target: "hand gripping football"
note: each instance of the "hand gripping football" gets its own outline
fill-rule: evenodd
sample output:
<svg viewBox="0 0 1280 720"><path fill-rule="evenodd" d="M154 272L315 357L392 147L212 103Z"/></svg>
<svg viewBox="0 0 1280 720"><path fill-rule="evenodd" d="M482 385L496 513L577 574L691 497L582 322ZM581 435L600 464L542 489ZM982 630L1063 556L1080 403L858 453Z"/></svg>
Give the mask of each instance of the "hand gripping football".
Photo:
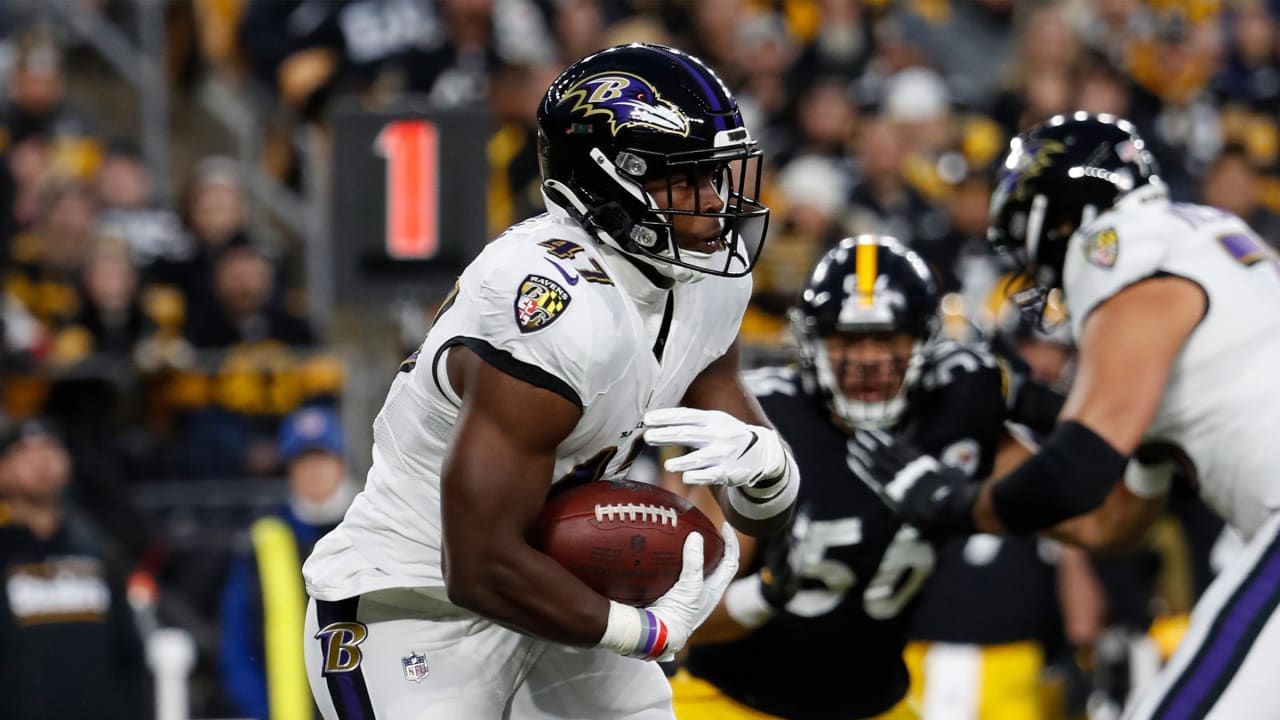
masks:
<svg viewBox="0 0 1280 720"><path fill-rule="evenodd" d="M590 482L551 496L531 529L530 545L551 556L590 587L613 600L640 607L650 605L670 589L680 574L684 540L690 532L698 531L704 538L704 576L714 570L723 555L724 543L713 523L687 500L656 486L628 480Z"/></svg>

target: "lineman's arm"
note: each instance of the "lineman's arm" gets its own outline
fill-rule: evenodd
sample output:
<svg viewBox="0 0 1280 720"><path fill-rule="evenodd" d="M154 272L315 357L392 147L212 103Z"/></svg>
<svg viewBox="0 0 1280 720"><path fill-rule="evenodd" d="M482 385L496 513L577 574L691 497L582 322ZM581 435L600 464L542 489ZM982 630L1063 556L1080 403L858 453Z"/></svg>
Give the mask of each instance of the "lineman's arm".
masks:
<svg viewBox="0 0 1280 720"><path fill-rule="evenodd" d="M1125 288L1095 308L1086 321L1080 345L1077 375L1056 429L1039 451L1007 475L986 481L977 499L973 515L979 532L1032 532L1046 529L1066 519L1089 512L1107 501L1131 454L1137 448L1158 407L1173 365L1185 342L1207 311L1207 300L1199 284L1177 276L1162 276L1144 280ZM1123 490L1115 502L1124 503Z"/></svg>
<svg viewBox="0 0 1280 720"><path fill-rule="evenodd" d="M1152 481L1142 479L1143 474L1165 474L1169 469L1167 465L1139 466L1134 458L1126 469L1126 484L1115 484L1101 505L1089 512L1067 520L1043 532L1048 537L1092 551L1108 552L1121 550L1137 543L1151 522L1159 515L1164 505L1164 492L1168 486L1168 481L1156 481L1160 489L1141 496L1135 494L1128 485L1140 489L1152 486ZM1002 476L1033 455L1037 449L1034 443L1015 428L1015 432L1007 432L1000 443L992 475L997 478Z"/></svg>

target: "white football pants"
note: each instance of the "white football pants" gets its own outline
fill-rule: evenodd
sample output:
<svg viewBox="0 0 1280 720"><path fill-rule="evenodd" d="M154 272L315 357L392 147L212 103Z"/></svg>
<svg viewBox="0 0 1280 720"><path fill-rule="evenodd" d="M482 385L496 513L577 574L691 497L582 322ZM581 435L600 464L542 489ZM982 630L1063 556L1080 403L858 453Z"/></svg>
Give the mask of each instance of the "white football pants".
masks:
<svg viewBox="0 0 1280 720"><path fill-rule="evenodd" d="M658 664L623 657L608 651L567 647L516 633L415 589L395 589L371 593L339 602L309 601L305 627L305 659L312 693L326 720L523 720L527 718L673 720L671 686Z"/></svg>
<svg viewBox="0 0 1280 720"><path fill-rule="evenodd" d="M1127 720L1273 720L1280 718L1280 596L1280 512L1274 512L1244 548L1216 578L1193 609L1187 633L1165 667L1123 717Z"/></svg>

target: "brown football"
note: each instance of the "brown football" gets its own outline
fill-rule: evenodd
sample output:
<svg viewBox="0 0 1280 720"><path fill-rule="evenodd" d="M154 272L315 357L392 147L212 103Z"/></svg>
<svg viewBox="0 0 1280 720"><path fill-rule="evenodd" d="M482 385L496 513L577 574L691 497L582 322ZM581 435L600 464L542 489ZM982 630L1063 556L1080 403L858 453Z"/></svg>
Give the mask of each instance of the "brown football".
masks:
<svg viewBox="0 0 1280 720"><path fill-rule="evenodd" d="M704 537L704 575L716 569L725 548L718 530L704 514L685 499L651 484L623 480L590 482L552 495L531 529L530 543L553 558L593 589L618 602L642 607L653 603L673 586L681 571L683 542L690 532L699 531Z"/></svg>

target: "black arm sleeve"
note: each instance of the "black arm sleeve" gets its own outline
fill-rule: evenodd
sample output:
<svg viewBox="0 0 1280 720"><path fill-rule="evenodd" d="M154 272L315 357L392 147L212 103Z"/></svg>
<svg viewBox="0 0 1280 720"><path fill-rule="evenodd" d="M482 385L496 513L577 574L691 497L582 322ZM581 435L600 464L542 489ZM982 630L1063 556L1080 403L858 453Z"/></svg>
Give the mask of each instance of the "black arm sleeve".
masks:
<svg viewBox="0 0 1280 720"><path fill-rule="evenodd" d="M1062 521L1088 512L1100 505L1115 484L1123 475L1128 458L1091 430L1078 422L1068 421L1059 424L1034 455L996 483L991 493L997 517L1010 534L1028 534L1051 527Z"/></svg>
<svg viewBox="0 0 1280 720"><path fill-rule="evenodd" d="M1066 400L1065 395L1049 386L1028 377L1023 381L1014 397L1009 412L1009 419L1024 425L1041 434L1048 434L1053 428Z"/></svg>

